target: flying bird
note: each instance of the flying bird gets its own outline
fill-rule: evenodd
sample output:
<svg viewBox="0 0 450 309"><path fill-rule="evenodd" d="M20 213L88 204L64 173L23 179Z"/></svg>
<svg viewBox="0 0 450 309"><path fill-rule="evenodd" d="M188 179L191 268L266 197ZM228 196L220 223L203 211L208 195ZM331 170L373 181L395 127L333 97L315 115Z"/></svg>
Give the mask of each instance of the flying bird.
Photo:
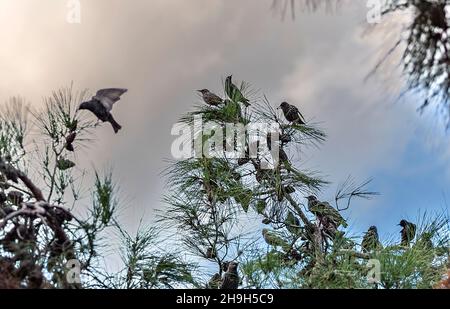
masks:
<svg viewBox="0 0 450 309"><path fill-rule="evenodd" d="M243 103L246 107L250 106L249 100L245 98L241 91L232 81L232 76L228 76L226 79L225 86L225 90L229 98L237 103L239 102Z"/></svg>
<svg viewBox="0 0 450 309"><path fill-rule="evenodd" d="M98 119L104 122L110 122L116 134L122 127L116 122L111 113L114 104L119 101L122 95L128 91L127 89L113 88L108 89L102 89L97 92L95 96L93 96L91 100L87 102L84 102L80 105L79 110L88 110L92 112Z"/></svg>
<svg viewBox="0 0 450 309"><path fill-rule="evenodd" d="M212 106L217 106L223 103L223 99L211 92L207 89L201 89L203 90L198 90L202 95L202 97L205 103Z"/></svg>
<svg viewBox="0 0 450 309"><path fill-rule="evenodd" d="M382 247L382 246L379 240L379 237L376 226L371 226L365 234L362 241L361 246L362 250L365 252L370 252L378 249Z"/></svg>
<svg viewBox="0 0 450 309"><path fill-rule="evenodd" d="M229 263L227 271L224 273L221 285L220 284L220 289L238 289L240 281L239 275L238 272L238 263L233 261Z"/></svg>
<svg viewBox="0 0 450 309"><path fill-rule="evenodd" d="M278 108L282 110L285 117L289 122L296 123L302 125L306 124L305 123L305 119L296 106L291 105L287 102L283 102Z"/></svg>
<svg viewBox="0 0 450 309"><path fill-rule="evenodd" d="M409 246L410 242L415 238L416 232L416 225L403 219L398 225L402 227L401 234L401 245L404 246Z"/></svg>

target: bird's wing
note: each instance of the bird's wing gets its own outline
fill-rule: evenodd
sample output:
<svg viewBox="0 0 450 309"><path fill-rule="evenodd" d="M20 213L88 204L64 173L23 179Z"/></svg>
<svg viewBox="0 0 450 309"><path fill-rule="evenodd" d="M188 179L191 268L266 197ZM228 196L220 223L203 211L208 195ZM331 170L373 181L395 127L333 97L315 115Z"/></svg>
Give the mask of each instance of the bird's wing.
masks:
<svg viewBox="0 0 450 309"><path fill-rule="evenodd" d="M295 114L297 114L302 122L305 122L304 116L302 114L296 106L292 105L291 106Z"/></svg>
<svg viewBox="0 0 450 309"><path fill-rule="evenodd" d="M222 98L217 95L213 93L211 93L211 96L214 100L219 101L223 101Z"/></svg>
<svg viewBox="0 0 450 309"><path fill-rule="evenodd" d="M328 217L329 217L338 224L342 224L342 226L347 227L347 225L346 221L337 210L333 207L327 202L322 202L324 211Z"/></svg>
<svg viewBox="0 0 450 309"><path fill-rule="evenodd" d="M111 111L113 106L116 102L120 100L120 98L123 94L127 92L127 89L117 88L109 88L107 89L102 89L98 91L94 97L94 99L96 99L102 103L108 111Z"/></svg>

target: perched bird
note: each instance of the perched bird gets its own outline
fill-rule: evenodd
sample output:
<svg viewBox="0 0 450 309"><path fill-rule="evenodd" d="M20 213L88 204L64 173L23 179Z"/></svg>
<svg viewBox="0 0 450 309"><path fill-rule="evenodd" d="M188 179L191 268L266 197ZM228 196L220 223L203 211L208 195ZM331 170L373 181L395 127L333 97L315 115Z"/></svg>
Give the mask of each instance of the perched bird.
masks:
<svg viewBox="0 0 450 309"><path fill-rule="evenodd" d="M409 246L410 243L414 238L416 234L416 225L403 219L398 225L402 227L401 234L401 245L404 246Z"/></svg>
<svg viewBox="0 0 450 309"><path fill-rule="evenodd" d="M73 141L74 143L77 134L75 133L77 132L71 132L66 138L65 149L72 152L74 151Z"/></svg>
<svg viewBox="0 0 450 309"><path fill-rule="evenodd" d="M285 117L289 122L296 123L302 125L306 124L305 123L305 119L296 106L291 105L287 102L283 102L280 106L281 110L282 110Z"/></svg>
<svg viewBox="0 0 450 309"><path fill-rule="evenodd" d="M335 224L336 228L340 226L346 227L348 226L346 221L337 210L333 207L327 202L322 202L317 199L317 197L311 195L307 197L308 201L308 210L318 217L320 219L326 217L328 218Z"/></svg>
<svg viewBox="0 0 450 309"><path fill-rule="evenodd" d="M198 90L202 95L202 97L205 103L212 106L217 106L223 103L223 99L211 92L207 89L201 89L203 90Z"/></svg>
<svg viewBox="0 0 450 309"><path fill-rule="evenodd" d="M362 250L365 252L370 252L378 249L382 246L379 240L377 229L375 226L371 226L366 233L363 238L361 245Z"/></svg>
<svg viewBox="0 0 450 309"><path fill-rule="evenodd" d="M348 226L346 221L335 208L334 208L327 202L322 202L318 200L315 196L308 196L308 210L313 213L316 217L321 227L322 232L327 236L332 239L336 238L339 233L338 229L342 224L343 228Z"/></svg>
<svg viewBox="0 0 450 309"><path fill-rule="evenodd" d="M263 229L262 232L263 237L266 243L271 246L275 247L279 246L284 250L288 251L290 248L289 244L280 237L267 229Z"/></svg>
<svg viewBox="0 0 450 309"><path fill-rule="evenodd" d="M127 89L110 88L112 89L103 89L99 90L93 98L89 102L84 102L80 105L79 110L88 110L95 114L98 119L104 122L110 122L116 134L122 127L116 122L111 113L114 104L119 101L122 95L127 92Z"/></svg>
<svg viewBox="0 0 450 309"><path fill-rule="evenodd" d="M224 273L221 285L220 284L220 289L238 289L240 281L239 275L238 272L238 263L233 261L229 263L227 271Z"/></svg>
<svg viewBox="0 0 450 309"><path fill-rule="evenodd" d="M225 90L227 94L230 99L237 103L241 102L242 103L246 106L250 106L249 100L245 98L241 91L232 81L232 76L228 76L226 79L225 86Z"/></svg>

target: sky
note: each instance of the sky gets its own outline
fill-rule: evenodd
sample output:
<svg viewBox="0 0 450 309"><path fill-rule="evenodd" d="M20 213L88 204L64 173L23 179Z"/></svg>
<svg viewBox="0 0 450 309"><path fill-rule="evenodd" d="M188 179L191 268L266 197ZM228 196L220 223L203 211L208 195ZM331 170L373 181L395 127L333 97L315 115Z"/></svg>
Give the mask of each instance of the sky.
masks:
<svg viewBox="0 0 450 309"><path fill-rule="evenodd" d="M170 159L171 129L182 114L200 101L194 90L206 88L221 94L223 79L232 73L235 79L248 81L260 96L266 95L275 107L285 100L299 107L307 119L318 123L328 133L328 140L319 148L307 148L297 163L302 167L320 171L331 183L319 197L324 200L331 200L338 185L350 175L357 181L373 178L370 189L381 193L371 201L357 200L346 214L354 231L364 231L371 225L378 225L381 236L400 232L397 223L403 218L414 220L423 212L443 211L450 196L450 157L449 138L444 126L433 112L422 114L415 112L421 101L412 95L396 100L405 82L398 70L398 55L394 55L388 66L369 79L364 79L398 33L399 24L370 28L366 21L367 8L364 0L346 2L336 11L298 12L295 20L281 18L280 13L271 10L272 0L81 0L81 24L67 23L67 0L0 0L0 73L0 103L12 96L22 95L35 107L41 106L44 98L53 90L73 84L76 89L88 89L93 92L100 88L121 87L130 89L113 111L116 119L125 128L117 135L113 135L108 124L98 129L96 142L76 155L83 167L113 167L124 205L123 220L133 229L142 216L151 221L155 209L163 209L162 195L167 191L161 173L167 165L164 159Z"/></svg>

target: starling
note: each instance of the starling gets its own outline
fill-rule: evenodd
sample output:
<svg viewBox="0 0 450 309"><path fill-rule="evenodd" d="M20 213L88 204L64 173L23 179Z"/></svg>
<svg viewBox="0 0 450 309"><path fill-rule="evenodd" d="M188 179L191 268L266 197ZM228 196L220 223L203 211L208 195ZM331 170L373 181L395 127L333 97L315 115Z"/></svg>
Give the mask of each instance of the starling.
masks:
<svg viewBox="0 0 450 309"><path fill-rule="evenodd" d="M401 220L401 221L398 225L402 227L401 234L401 245L404 246L409 246L410 243L414 238L416 234L416 225L406 220Z"/></svg>
<svg viewBox="0 0 450 309"><path fill-rule="evenodd" d="M315 196L311 195L307 197L308 201L308 210L314 214L319 220L328 219L337 228L342 225L344 227L348 226L346 221L336 209L327 202L320 202Z"/></svg>
<svg viewBox="0 0 450 309"><path fill-rule="evenodd" d="M380 243L378 234L377 229L375 226L371 226L366 233L363 238L361 245L362 250L365 252L370 252L375 250L381 248L381 243Z"/></svg>
<svg viewBox="0 0 450 309"><path fill-rule="evenodd" d="M95 114L98 119L104 122L110 122L116 134L122 127L116 122L111 113L114 104L119 101L122 95L127 92L127 89L120 89L112 88L110 89L103 89L99 90L96 94L90 101L82 103L79 108L81 110L88 110Z"/></svg>
<svg viewBox="0 0 450 309"><path fill-rule="evenodd" d="M74 151L73 143L75 140L77 134L75 133L77 132L71 132L66 138L66 140L65 149L72 152Z"/></svg>
<svg viewBox="0 0 450 309"><path fill-rule="evenodd" d="M207 89L201 89L203 90L198 90L202 95L202 97L205 103L212 106L217 106L223 103L223 99L211 92Z"/></svg>
<svg viewBox="0 0 450 309"><path fill-rule="evenodd" d="M218 289L221 283L221 278L220 274L216 273L211 278L208 283L208 289Z"/></svg>
<svg viewBox="0 0 450 309"><path fill-rule="evenodd" d="M291 105L286 102L282 102L280 106L281 110L282 110L285 117L289 122L296 123L302 125L306 124L303 116L300 112L296 106Z"/></svg>
<svg viewBox="0 0 450 309"><path fill-rule="evenodd" d="M232 76L228 76L226 79L225 85L225 89L228 96L231 100L237 103L242 102L246 107L250 106L249 100L245 98L241 91L232 81Z"/></svg>
<svg viewBox="0 0 450 309"><path fill-rule="evenodd" d="M220 286L220 289L238 289L239 284L240 280L237 269L238 269L238 263L236 262L230 262L227 270L223 276L222 282Z"/></svg>
<svg viewBox="0 0 450 309"><path fill-rule="evenodd" d="M266 243L271 246L275 247L279 246L283 248L283 250L289 250L290 248L290 246L281 238L267 229L263 229L262 232L263 237Z"/></svg>

